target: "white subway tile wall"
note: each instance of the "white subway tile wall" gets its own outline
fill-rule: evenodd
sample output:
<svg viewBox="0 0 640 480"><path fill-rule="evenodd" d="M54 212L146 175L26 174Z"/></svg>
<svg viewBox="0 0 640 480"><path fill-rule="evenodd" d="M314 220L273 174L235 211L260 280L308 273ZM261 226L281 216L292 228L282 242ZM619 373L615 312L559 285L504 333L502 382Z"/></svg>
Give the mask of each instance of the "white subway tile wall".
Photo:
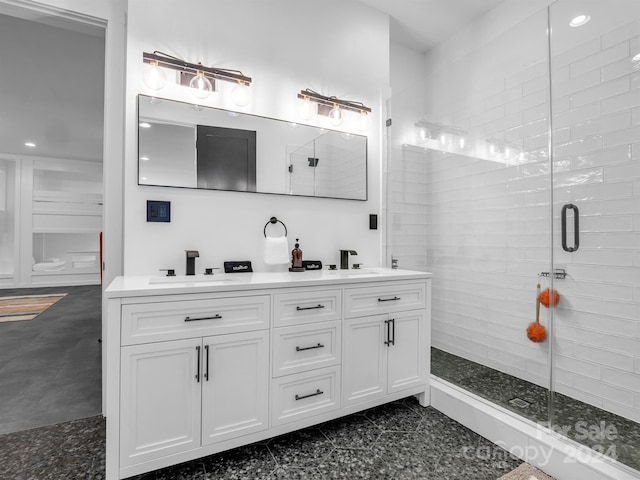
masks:
<svg viewBox="0 0 640 480"><path fill-rule="evenodd" d="M640 422L640 58L640 21L633 20L567 51L552 43L550 95L545 37L518 41L532 48L527 61L509 61L507 52L518 33L512 32L448 67L446 83L428 79L423 88L433 88L426 111L433 112L431 120L467 130L467 149L435 148L434 143L399 146L391 141L388 180L389 247L401 266L433 271L433 346L546 387L550 383L549 342L533 343L527 339L526 328L535 318L536 283L549 288L550 280L537 275L550 270L552 257L556 268L564 268L569 276L552 284L561 296L551 329L549 309L542 308L541 321L553 334L554 389L559 392ZM567 202L580 208L580 249L572 254L561 250L560 211ZM549 111L553 111L553 173L549 167ZM494 63L497 48L505 56L498 69ZM568 244L573 244L573 231L569 227Z"/></svg>

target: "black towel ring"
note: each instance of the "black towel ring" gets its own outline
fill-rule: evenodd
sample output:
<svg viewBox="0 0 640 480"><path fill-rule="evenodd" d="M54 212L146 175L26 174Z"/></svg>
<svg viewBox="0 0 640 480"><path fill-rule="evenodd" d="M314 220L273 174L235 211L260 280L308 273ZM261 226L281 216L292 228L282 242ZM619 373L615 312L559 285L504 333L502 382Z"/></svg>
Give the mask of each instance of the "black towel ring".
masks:
<svg viewBox="0 0 640 480"><path fill-rule="evenodd" d="M287 228L285 224L280 220L275 217L271 217L269 221L265 224L263 232L266 239L266 229L269 224L269 223L274 224L278 223L278 222L282 224L284 228L285 232L285 236L287 236Z"/></svg>

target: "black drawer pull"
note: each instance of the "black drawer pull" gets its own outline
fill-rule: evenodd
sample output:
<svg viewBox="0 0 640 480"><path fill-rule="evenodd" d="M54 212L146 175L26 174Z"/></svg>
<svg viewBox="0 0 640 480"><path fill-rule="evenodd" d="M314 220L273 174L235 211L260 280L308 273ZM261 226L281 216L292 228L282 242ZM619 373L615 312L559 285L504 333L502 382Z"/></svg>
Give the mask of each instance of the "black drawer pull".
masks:
<svg viewBox="0 0 640 480"><path fill-rule="evenodd" d="M320 309L325 308L325 306L320 304L316 305L318 306L307 307L303 307L297 306L296 309L298 311L309 310L316 309Z"/></svg>
<svg viewBox="0 0 640 480"><path fill-rule="evenodd" d="M395 301L399 300L402 298L395 296L393 298L381 299L383 298L378 298L378 302Z"/></svg>
<svg viewBox="0 0 640 480"><path fill-rule="evenodd" d="M295 397L295 401L300 400L314 396L321 395L324 393L324 392L319 389L317 389L315 393L304 395L301 396L296 394Z"/></svg>
<svg viewBox="0 0 640 480"><path fill-rule="evenodd" d="M222 319L222 316L218 314L217 314L214 316L208 317L192 318L188 316L183 320L186 322L196 321L207 320L218 319Z"/></svg>
<svg viewBox="0 0 640 480"><path fill-rule="evenodd" d="M296 351L302 351L309 350L313 349L322 348L325 346L320 343L317 344L317 345L309 347L300 347L296 346Z"/></svg>

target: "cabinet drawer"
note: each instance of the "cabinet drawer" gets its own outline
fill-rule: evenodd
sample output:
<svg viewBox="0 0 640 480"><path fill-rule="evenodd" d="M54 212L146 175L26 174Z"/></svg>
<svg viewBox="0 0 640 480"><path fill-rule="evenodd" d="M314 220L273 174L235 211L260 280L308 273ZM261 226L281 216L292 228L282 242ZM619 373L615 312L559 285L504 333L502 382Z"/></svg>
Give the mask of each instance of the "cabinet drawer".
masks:
<svg viewBox="0 0 640 480"><path fill-rule="evenodd" d="M283 377L273 380L272 389L272 426L277 426L317 415L340 408L340 366L335 366L327 368Z"/></svg>
<svg viewBox="0 0 640 480"><path fill-rule="evenodd" d="M341 290L323 290L319 291L311 290L303 290L291 293L274 295L274 324L276 327L324 321L337 320L341 318Z"/></svg>
<svg viewBox="0 0 640 480"><path fill-rule="evenodd" d="M345 317L356 317L360 316L393 312L423 308L426 306L425 291L425 283L413 283L409 284L392 284L359 288L345 289Z"/></svg>
<svg viewBox="0 0 640 480"><path fill-rule="evenodd" d="M122 344L125 345L211 335L249 331L269 328L269 313L270 299L268 295L241 297L152 303L124 305L122 309Z"/></svg>
<svg viewBox="0 0 640 480"><path fill-rule="evenodd" d="M340 322L334 321L299 326L285 327L274 329L273 350L273 373L274 377L330 366L340 363L341 344L340 339Z"/></svg>

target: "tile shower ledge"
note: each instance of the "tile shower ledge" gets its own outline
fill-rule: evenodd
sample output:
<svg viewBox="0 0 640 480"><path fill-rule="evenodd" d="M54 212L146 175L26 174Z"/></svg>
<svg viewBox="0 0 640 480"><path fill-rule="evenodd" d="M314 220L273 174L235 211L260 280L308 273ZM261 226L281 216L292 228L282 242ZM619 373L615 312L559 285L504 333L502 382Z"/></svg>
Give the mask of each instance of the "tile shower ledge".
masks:
<svg viewBox="0 0 640 480"><path fill-rule="evenodd" d="M429 279L433 274L426 272L385 268L380 267L355 270L332 270L297 272L257 272L251 273L217 274L207 277L199 275L192 278L184 276L169 277L147 276L124 276L116 277L105 291L105 298L111 298L116 297L120 298L144 295L163 295L172 294L225 292L239 290L257 290L271 288L283 288L317 286L336 286L344 284L353 284L383 282L390 280L403 280L408 281Z"/></svg>

